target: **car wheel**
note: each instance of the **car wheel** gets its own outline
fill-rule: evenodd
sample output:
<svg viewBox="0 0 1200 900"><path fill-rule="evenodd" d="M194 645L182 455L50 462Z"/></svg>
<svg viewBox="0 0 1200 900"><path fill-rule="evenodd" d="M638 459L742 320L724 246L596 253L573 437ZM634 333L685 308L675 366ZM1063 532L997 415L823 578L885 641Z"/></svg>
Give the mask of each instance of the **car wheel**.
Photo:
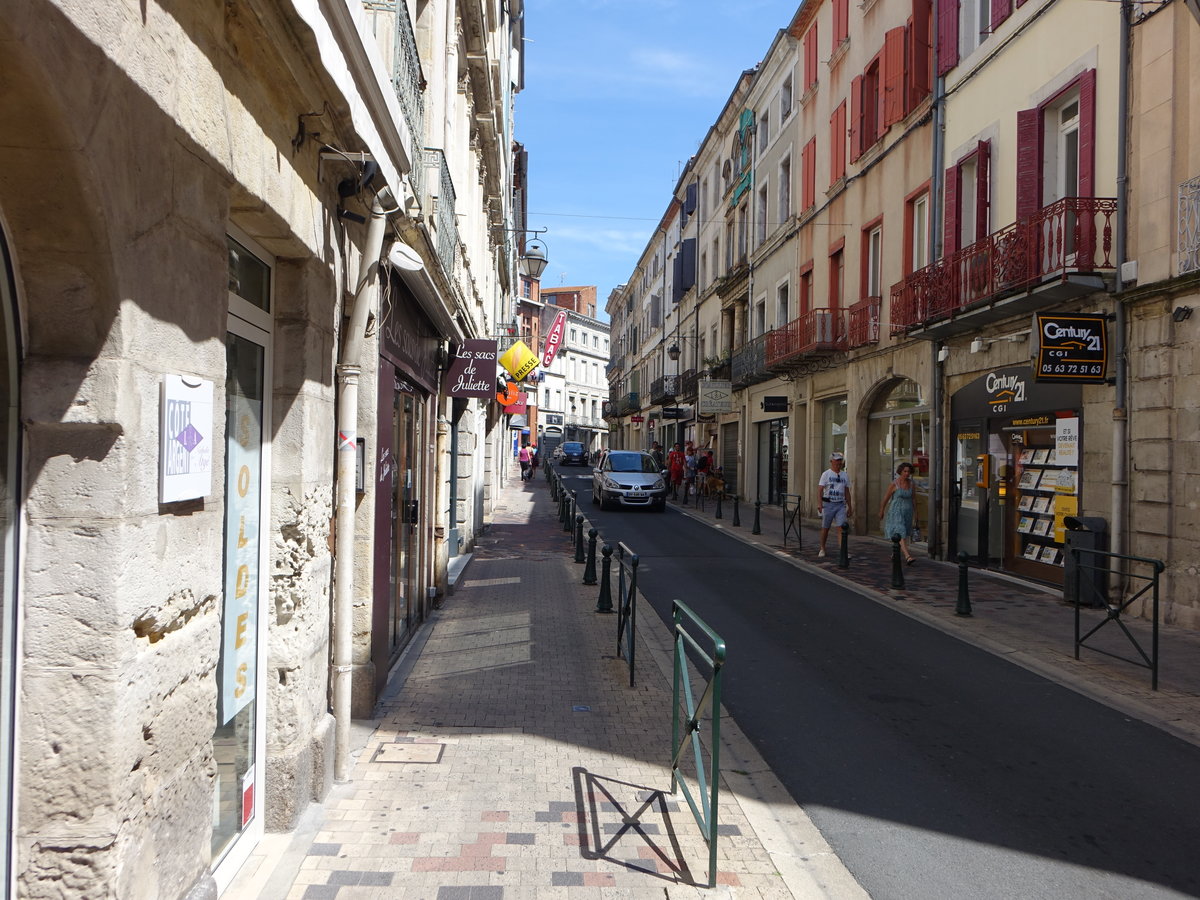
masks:
<svg viewBox="0 0 1200 900"><path fill-rule="evenodd" d="M597 496L595 488L593 488L591 499L592 505L599 505L600 501Z"/></svg>
<svg viewBox="0 0 1200 900"><path fill-rule="evenodd" d="M659 501L654 508L656 512L661 513L665 513L667 506L665 499Z"/></svg>

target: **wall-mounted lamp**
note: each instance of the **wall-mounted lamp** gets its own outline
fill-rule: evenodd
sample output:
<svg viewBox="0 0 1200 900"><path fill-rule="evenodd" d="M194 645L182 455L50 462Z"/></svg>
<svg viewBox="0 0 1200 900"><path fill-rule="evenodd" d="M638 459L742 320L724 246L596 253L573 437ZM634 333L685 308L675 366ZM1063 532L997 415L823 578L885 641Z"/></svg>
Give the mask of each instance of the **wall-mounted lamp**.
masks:
<svg viewBox="0 0 1200 900"><path fill-rule="evenodd" d="M1177 323L1183 322L1191 317L1192 313L1192 307L1180 306L1175 308L1172 314L1173 321Z"/></svg>
<svg viewBox="0 0 1200 900"><path fill-rule="evenodd" d="M982 338L976 338L971 342L969 350L973 354L978 353L986 349L988 345Z"/></svg>
<svg viewBox="0 0 1200 900"><path fill-rule="evenodd" d="M547 233L548 228L536 229L504 228L503 231L535 235L526 246L524 252L518 259L518 272L523 276L535 281L539 280L549 263L545 241L536 236Z"/></svg>
<svg viewBox="0 0 1200 900"><path fill-rule="evenodd" d="M668 357L673 361L678 361L681 355L681 350L677 343L673 342L667 350Z"/></svg>
<svg viewBox="0 0 1200 900"><path fill-rule="evenodd" d="M937 359L939 363L944 363L949 358L950 352L948 347L943 346L938 350Z"/></svg>

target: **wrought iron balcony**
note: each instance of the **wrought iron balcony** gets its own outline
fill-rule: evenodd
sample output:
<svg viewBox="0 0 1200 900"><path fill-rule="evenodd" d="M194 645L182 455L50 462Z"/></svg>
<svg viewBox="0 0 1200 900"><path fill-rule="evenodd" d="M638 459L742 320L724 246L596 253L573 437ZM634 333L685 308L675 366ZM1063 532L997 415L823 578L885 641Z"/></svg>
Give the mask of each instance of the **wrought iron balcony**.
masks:
<svg viewBox="0 0 1200 900"><path fill-rule="evenodd" d="M661 405L673 402L676 394L677 375L660 376L652 382L650 392L650 405Z"/></svg>
<svg viewBox="0 0 1200 900"><path fill-rule="evenodd" d="M641 408L639 401L639 396L637 392L629 392L620 396L612 405L612 416L617 417L627 415L631 413L638 412Z"/></svg>
<svg viewBox="0 0 1200 900"><path fill-rule="evenodd" d="M607 364L605 369L606 375L610 376L614 374L618 374L624 371L625 365L624 357L619 357L614 359L613 359Z"/></svg>
<svg viewBox="0 0 1200 900"><path fill-rule="evenodd" d="M878 343L880 338L880 319L881 297L867 297L850 307L848 311L848 328L847 347L852 348Z"/></svg>
<svg viewBox="0 0 1200 900"><path fill-rule="evenodd" d="M686 401L696 399L698 395L698 387L701 373L695 369L688 369L681 374L679 378L680 384L677 399Z"/></svg>
<svg viewBox="0 0 1200 900"><path fill-rule="evenodd" d="M459 235L455 211L456 194L444 153L439 149L426 147L424 153L429 179L428 189L433 195L427 209L435 209L435 225L438 257L448 278L453 284L457 271L457 257L459 250Z"/></svg>
<svg viewBox="0 0 1200 900"><path fill-rule="evenodd" d="M1046 207L1028 219L1010 225L908 276L891 289L891 326L893 334L924 329L936 334L960 331L947 323L965 313L972 313L971 328L984 321L1040 308L1051 303L1105 289L1101 273L1114 269L1113 234L1116 200L1107 198L1064 198ZM986 309L988 315L973 315Z"/></svg>
<svg viewBox="0 0 1200 900"><path fill-rule="evenodd" d="M414 156L410 177L417 198L424 198L425 162L420 158L424 135L424 82L415 35L406 1L394 4L396 18L393 55L392 84L411 135Z"/></svg>
<svg viewBox="0 0 1200 900"><path fill-rule="evenodd" d="M803 314L786 325L769 333L766 354L768 367L778 370L786 370L807 365L816 357L826 357L832 353L846 349L847 341L845 317L837 310L817 309Z"/></svg>
<svg viewBox="0 0 1200 900"><path fill-rule="evenodd" d="M746 343L733 354L731 361L731 379L735 388L744 387L770 379L772 374L767 367L766 358L766 348L768 339L771 333L765 333Z"/></svg>

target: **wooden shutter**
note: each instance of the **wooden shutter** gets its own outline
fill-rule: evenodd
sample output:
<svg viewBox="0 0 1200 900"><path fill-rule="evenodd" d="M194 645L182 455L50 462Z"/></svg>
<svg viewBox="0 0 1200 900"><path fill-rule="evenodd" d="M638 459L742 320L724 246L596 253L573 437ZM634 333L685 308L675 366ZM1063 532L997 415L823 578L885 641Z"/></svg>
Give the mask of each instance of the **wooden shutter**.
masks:
<svg viewBox="0 0 1200 900"><path fill-rule="evenodd" d="M831 147L830 158L831 162L830 181L832 183L843 177L846 172L846 104L844 100L835 110L831 118Z"/></svg>
<svg viewBox="0 0 1200 900"><path fill-rule="evenodd" d="M989 232L990 184L989 172L990 164L990 142L982 141L977 144L976 157L975 212L976 220L974 224L974 239L979 240L987 236Z"/></svg>
<svg viewBox="0 0 1200 900"><path fill-rule="evenodd" d="M913 13L910 17L907 38L907 60L905 84L906 90L905 107L906 113L915 108L932 89L931 68L931 36L930 32L931 16L930 0L913 0Z"/></svg>
<svg viewBox="0 0 1200 900"><path fill-rule="evenodd" d="M848 0L834 0L833 9L832 51L836 51L848 34Z"/></svg>
<svg viewBox="0 0 1200 900"><path fill-rule="evenodd" d="M859 75L854 77L852 81L850 96L851 105L849 126L850 162L855 162L860 158L863 152L863 125L864 107L862 93L863 77Z"/></svg>
<svg viewBox="0 0 1200 900"><path fill-rule="evenodd" d="M961 206L959 199L961 180L961 170L957 164L946 170L944 200L944 231L943 256L947 258L959 250Z"/></svg>
<svg viewBox="0 0 1200 900"><path fill-rule="evenodd" d="M905 27L901 26L886 31L882 63L883 73L883 125L885 129L903 118L905 113L904 88Z"/></svg>
<svg viewBox="0 0 1200 900"><path fill-rule="evenodd" d="M959 57L958 42L959 20L959 0L939 0L938 15L938 64L937 75L944 75L957 64Z"/></svg>
<svg viewBox="0 0 1200 900"><path fill-rule="evenodd" d="M1042 111L1036 108L1017 111L1017 159L1016 216L1018 221L1026 219L1038 212L1042 205Z"/></svg>
<svg viewBox="0 0 1200 900"><path fill-rule="evenodd" d="M815 136L805 146L802 151L802 209L806 210L815 205L816 142Z"/></svg>
<svg viewBox="0 0 1200 900"><path fill-rule="evenodd" d="M806 35L804 41L805 89L811 87L818 79L818 42L817 26L815 22Z"/></svg>
<svg viewBox="0 0 1200 900"><path fill-rule="evenodd" d="M1079 159L1078 163L1079 179L1078 194L1082 197L1092 197L1095 193L1095 121L1096 69L1089 69L1083 73L1080 79L1079 117Z"/></svg>
<svg viewBox="0 0 1200 900"><path fill-rule="evenodd" d="M996 31L1011 14L1012 10L1012 0L991 0L991 10L990 23L992 32Z"/></svg>

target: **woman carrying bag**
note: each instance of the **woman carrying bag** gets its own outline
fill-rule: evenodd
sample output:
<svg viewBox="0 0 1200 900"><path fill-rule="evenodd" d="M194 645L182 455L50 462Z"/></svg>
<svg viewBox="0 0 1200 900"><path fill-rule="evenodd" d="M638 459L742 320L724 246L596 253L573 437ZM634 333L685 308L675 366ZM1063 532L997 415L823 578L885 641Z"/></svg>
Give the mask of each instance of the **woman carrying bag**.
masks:
<svg viewBox="0 0 1200 900"><path fill-rule="evenodd" d="M913 528L914 507L913 500L914 487L912 477L913 465L907 461L898 466L895 479L889 486L881 503L879 517L883 522L883 536L889 540L898 535L900 539L900 545L906 564L911 565L915 560L909 550L907 542Z"/></svg>

